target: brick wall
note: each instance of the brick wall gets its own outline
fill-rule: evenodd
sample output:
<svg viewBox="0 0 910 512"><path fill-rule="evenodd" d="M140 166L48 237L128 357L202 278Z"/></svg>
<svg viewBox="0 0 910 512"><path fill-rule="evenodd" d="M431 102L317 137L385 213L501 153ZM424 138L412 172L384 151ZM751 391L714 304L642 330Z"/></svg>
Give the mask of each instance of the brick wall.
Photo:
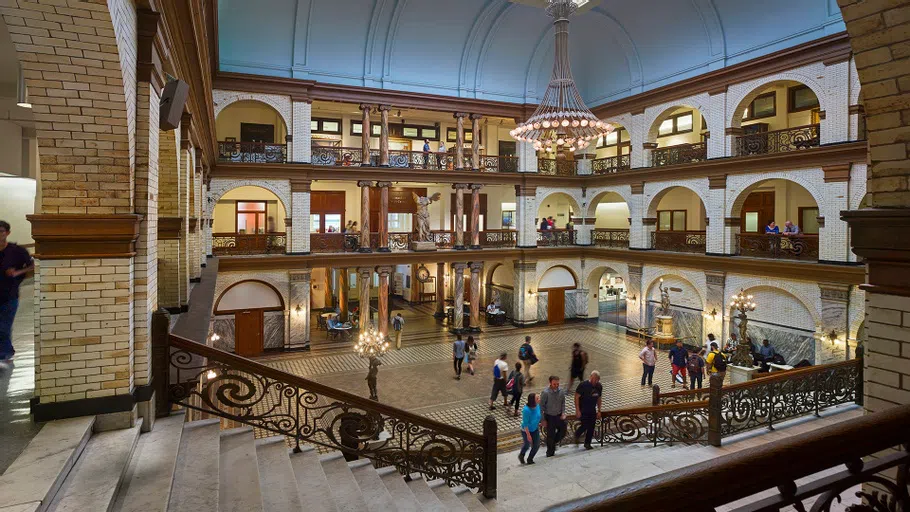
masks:
<svg viewBox="0 0 910 512"><path fill-rule="evenodd" d="M293 101L293 126L291 130L292 138L291 150L288 155L289 161L311 163L311 141L312 135L311 131L312 103L304 101Z"/></svg>

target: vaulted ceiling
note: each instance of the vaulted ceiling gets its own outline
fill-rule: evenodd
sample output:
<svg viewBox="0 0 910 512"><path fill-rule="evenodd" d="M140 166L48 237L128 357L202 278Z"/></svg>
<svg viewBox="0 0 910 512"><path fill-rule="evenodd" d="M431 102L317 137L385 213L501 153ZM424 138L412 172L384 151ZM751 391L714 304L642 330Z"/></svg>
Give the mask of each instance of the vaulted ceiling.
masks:
<svg viewBox="0 0 910 512"><path fill-rule="evenodd" d="M333 83L503 101L537 103L549 80L553 61L553 22L541 8L530 5L540 0L386 0L218 0L219 66L225 71L307 79ZM570 28L570 53L576 81L585 100L594 106L844 30L836 0L590 0L572 20Z"/></svg>

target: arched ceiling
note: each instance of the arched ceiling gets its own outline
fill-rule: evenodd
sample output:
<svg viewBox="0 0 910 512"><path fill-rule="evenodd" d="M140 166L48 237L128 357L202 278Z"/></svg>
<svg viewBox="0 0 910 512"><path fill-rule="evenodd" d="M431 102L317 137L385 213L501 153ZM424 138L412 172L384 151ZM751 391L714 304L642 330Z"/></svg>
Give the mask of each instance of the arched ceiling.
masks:
<svg viewBox="0 0 910 512"><path fill-rule="evenodd" d="M541 8L530 5L540 0L372 0L218 0L219 66L224 71L309 79L323 82L524 103L537 103L549 80L553 59L552 21ZM570 51L574 75L584 99L591 105L604 103L844 30L836 0L590 0L571 21Z"/></svg>

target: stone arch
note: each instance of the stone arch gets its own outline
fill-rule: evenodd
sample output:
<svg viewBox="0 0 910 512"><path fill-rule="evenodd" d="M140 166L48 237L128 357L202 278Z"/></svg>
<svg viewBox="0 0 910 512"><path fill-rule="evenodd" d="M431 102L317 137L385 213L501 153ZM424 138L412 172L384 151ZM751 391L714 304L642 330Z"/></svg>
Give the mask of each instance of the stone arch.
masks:
<svg viewBox="0 0 910 512"><path fill-rule="evenodd" d="M616 130L624 128L629 135L631 147L630 148L630 155L634 148L639 134L633 132L632 126L633 122L632 115L628 113L602 120L612 125Z"/></svg>
<svg viewBox="0 0 910 512"><path fill-rule="evenodd" d="M216 204L224 195L232 190L245 186L249 186L262 188L271 192L281 201L285 209L286 215L292 215L290 187L287 182L272 180L230 180L226 181L212 180L208 196L208 203L206 206L207 218L213 218L214 209Z"/></svg>
<svg viewBox="0 0 910 512"><path fill-rule="evenodd" d="M287 310L287 305L291 303L290 299L286 272L258 272L252 280L250 273L234 273L219 273L217 277L214 296L219 298L231 287L244 281L258 281L263 283L272 288L278 295ZM212 310L214 313L216 304L213 303Z"/></svg>
<svg viewBox="0 0 910 512"><path fill-rule="evenodd" d="M667 277L673 277L681 280L688 284L696 292L696 296L700 303L700 307L703 309L706 303L706 300L701 289L700 291L698 284L681 272L680 273L669 271L659 272L648 282L642 288L642 295L641 299L643 304L647 303L653 289L660 281L660 279Z"/></svg>
<svg viewBox="0 0 910 512"><path fill-rule="evenodd" d="M805 292L800 290L790 282L779 280L772 283L765 278L754 277L750 278L730 278L727 283L727 294L728 296L738 293L742 290L747 293L751 290L762 289L775 289L785 293L791 296L799 302L809 313L817 329L821 327L821 317L820 304L810 299Z"/></svg>
<svg viewBox="0 0 910 512"><path fill-rule="evenodd" d="M570 268L570 266L565 265L560 262L557 262L548 267L544 272L538 274L539 276L537 280L537 288L539 289L540 284L549 272L557 268L566 270L570 273L573 279L574 283L574 287L577 289L580 283L577 271Z"/></svg>
<svg viewBox="0 0 910 512"><path fill-rule="evenodd" d="M270 107L279 113L285 125L285 130L287 134L292 134L292 106L290 97L279 95L241 92L237 91L213 91L215 107L214 116L216 120L222 111L232 104L242 101L252 101L264 104Z"/></svg>
<svg viewBox="0 0 910 512"><path fill-rule="evenodd" d="M648 218L657 216L657 209L661 200L667 193L676 188L684 188L694 193L700 200L707 214L707 208L708 202L705 195L690 184L682 183L665 182L656 185L662 187L654 191L648 191L651 198L648 204L647 213Z"/></svg>
<svg viewBox="0 0 910 512"><path fill-rule="evenodd" d="M287 308L286 307L283 295L274 285L266 281L255 279L241 279L243 280L238 280L225 287L217 297L213 307L213 314L225 314L228 312L222 310L221 306L222 300L230 290L239 285L246 283L255 283L263 285L272 291L278 300L279 306L273 309L283 311Z"/></svg>
<svg viewBox="0 0 910 512"><path fill-rule="evenodd" d="M567 269L573 275L577 288L583 282L580 278L583 274L579 261L563 260L551 260L547 261L538 261L536 272L537 281L535 287L539 284L544 275L551 269L555 267L562 267Z"/></svg>
<svg viewBox="0 0 910 512"><path fill-rule="evenodd" d="M632 217L633 213L632 204L626 196L617 190L601 190L592 197L584 213L585 217L590 218L596 218L596 210L601 200L613 195L618 197L622 200L629 210L629 216Z"/></svg>
<svg viewBox="0 0 910 512"><path fill-rule="evenodd" d="M732 98L728 98L728 105L734 105L730 112L732 118L727 120L730 127L741 128L743 109L748 105L767 88L785 82L797 82L810 88L819 100L819 109L825 111L830 100L824 94L825 88L814 78L806 74L795 71L790 71L758 79L750 83L748 87L743 87L741 93Z"/></svg>
<svg viewBox="0 0 910 512"><path fill-rule="evenodd" d="M650 113L646 112L646 118L643 126L647 127L647 131L643 142L655 142L657 139L659 126L665 120L675 111L681 108L690 108L698 112L700 116L704 119L704 127L709 126L709 118L705 113L710 111L707 105L697 101L691 97L689 100L666 106L654 110Z"/></svg>
<svg viewBox="0 0 910 512"><path fill-rule="evenodd" d="M575 190L559 188L558 189L546 188L538 188L536 193L537 199L537 209L534 213L535 218L539 217L541 209L544 207L544 204L547 199L559 194L562 194L568 197L570 201L570 205L573 209L574 215L580 215L584 213L581 205L585 203L580 199L580 190ZM563 226L555 226L558 228L565 227Z"/></svg>
<svg viewBox="0 0 910 512"><path fill-rule="evenodd" d="M742 207L751 192L758 188L763 184L769 181L776 180L786 181L798 185L807 191L812 197L820 211L823 204L823 196L816 185L799 174L795 173L774 173L774 175L764 174L751 176L748 182L741 184L741 189L734 200L729 203L729 209L723 213L727 217L739 217Z"/></svg>
<svg viewBox="0 0 910 512"><path fill-rule="evenodd" d="M596 262L591 270L586 270L582 283L587 289L591 290L596 289L596 287L605 272L610 271L620 276L625 283L629 283L628 264L617 262Z"/></svg>

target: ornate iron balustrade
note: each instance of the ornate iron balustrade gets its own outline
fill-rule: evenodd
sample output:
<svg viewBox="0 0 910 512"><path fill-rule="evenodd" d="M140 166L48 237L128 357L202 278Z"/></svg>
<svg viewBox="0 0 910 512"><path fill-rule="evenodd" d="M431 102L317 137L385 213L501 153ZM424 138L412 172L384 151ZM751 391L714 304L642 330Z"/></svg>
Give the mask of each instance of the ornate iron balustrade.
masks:
<svg viewBox="0 0 910 512"><path fill-rule="evenodd" d="M665 251L695 253L705 253L706 249L706 231L656 231L652 233L652 248Z"/></svg>
<svg viewBox="0 0 910 512"><path fill-rule="evenodd" d="M327 166L361 166L362 158L363 153L361 148L322 147L313 146L312 150L311 163L314 165Z"/></svg>
<svg viewBox="0 0 910 512"><path fill-rule="evenodd" d="M219 233L213 235L213 254L218 256L264 254L282 254L286 252L286 233L252 234Z"/></svg>
<svg viewBox="0 0 910 512"><path fill-rule="evenodd" d="M572 176L577 175L577 160L566 158L538 158L538 174L549 175Z"/></svg>
<svg viewBox="0 0 910 512"><path fill-rule="evenodd" d="M777 153L793 151L820 146L820 126L816 124L807 125L779 130L756 133L737 137L734 144L734 155L739 156L745 156L759 154Z"/></svg>
<svg viewBox="0 0 910 512"><path fill-rule="evenodd" d="M494 172L511 173L518 172L518 157L508 156L481 156L479 170L485 172Z"/></svg>
<svg viewBox="0 0 910 512"><path fill-rule="evenodd" d="M450 249L454 247L455 243L455 235L454 231L435 230L430 232L430 239L436 244L437 248L444 249ZM469 236L466 232L466 240Z"/></svg>
<svg viewBox="0 0 910 512"><path fill-rule="evenodd" d="M360 247L360 235L356 233L315 233L310 235L311 245L310 249L312 253L331 253L356 252Z"/></svg>
<svg viewBox="0 0 910 512"><path fill-rule="evenodd" d="M592 174L607 174L614 173L631 168L631 162L630 155L620 155L622 156L606 157L592 160Z"/></svg>
<svg viewBox="0 0 910 512"><path fill-rule="evenodd" d="M409 248L411 237L411 233L403 232L388 232L389 242L388 248L393 252L400 252L409 250ZM370 237L372 249L376 249L380 247L379 235L378 232L372 232Z"/></svg>
<svg viewBox="0 0 910 512"><path fill-rule="evenodd" d="M504 229L502 230L489 230L481 232L481 236L480 239L482 247L495 248L509 248L514 247L517 243L517 231L513 230Z"/></svg>
<svg viewBox="0 0 910 512"><path fill-rule="evenodd" d="M537 239L537 246L542 247L559 247L575 245L576 235L575 230L559 229L553 229L549 230L538 230Z"/></svg>
<svg viewBox="0 0 910 512"><path fill-rule="evenodd" d="M628 248L630 239L630 230L626 229L611 229L599 228L593 230L591 236L593 245L598 247L619 248Z"/></svg>
<svg viewBox="0 0 910 512"><path fill-rule="evenodd" d="M661 148L651 150L652 160L652 167L665 166L691 163L705 161L707 158L707 147L705 142L690 144L683 144Z"/></svg>
<svg viewBox="0 0 910 512"><path fill-rule="evenodd" d="M737 235L737 255L765 258L818 261L819 256L819 235L788 235L766 234L750 234L742 233Z"/></svg>
<svg viewBox="0 0 910 512"><path fill-rule="evenodd" d="M285 163L287 159L287 144L262 143L258 142L236 142L218 141L219 156L218 154L219 161L251 163Z"/></svg>
<svg viewBox="0 0 910 512"><path fill-rule="evenodd" d="M441 478L451 485L462 485L482 491L485 496L492 498L496 495L496 421L491 415L484 421L484 435L477 434L295 376L220 350L171 335L168 340L168 399L172 403L291 438L298 452L302 442L320 445L352 455L369 458L375 465L394 466L403 474L421 473L428 479Z"/></svg>

